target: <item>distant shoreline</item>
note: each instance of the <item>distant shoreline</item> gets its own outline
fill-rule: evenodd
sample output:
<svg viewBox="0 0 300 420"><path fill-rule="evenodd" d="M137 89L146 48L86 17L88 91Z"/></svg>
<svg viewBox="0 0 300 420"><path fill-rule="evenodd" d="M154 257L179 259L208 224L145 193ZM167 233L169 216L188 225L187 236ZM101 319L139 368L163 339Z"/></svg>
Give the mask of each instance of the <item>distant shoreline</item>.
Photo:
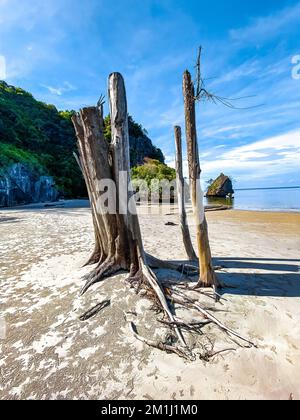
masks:
<svg viewBox="0 0 300 420"><path fill-rule="evenodd" d="M268 187L250 188L243 188L237 189L236 187L235 191L249 191L266 190L278 190L295 189L300 189L300 186L294 186L292 187Z"/></svg>
<svg viewBox="0 0 300 420"><path fill-rule="evenodd" d="M237 212L244 212L263 213L272 213L281 214L279 213L286 214L300 214L300 209L280 209L282 208L274 209L265 209L253 208L249 209L245 208L234 208L230 211Z"/></svg>
<svg viewBox="0 0 300 420"><path fill-rule="evenodd" d="M22 211L39 210L43 210L52 212L58 210L68 210L84 208L89 208L90 206L88 200L80 199L72 199L50 203L36 203L18 206L10 207L0 207L0 213ZM252 208L248 208L244 207L242 208L237 207L223 211L238 212L243 212L274 213L300 214L300 209L282 209L280 208L276 209L272 209L264 208L266 209ZM189 209L189 203L187 203L187 209ZM177 206L173 204L172 207ZM160 205L164 207L164 204Z"/></svg>

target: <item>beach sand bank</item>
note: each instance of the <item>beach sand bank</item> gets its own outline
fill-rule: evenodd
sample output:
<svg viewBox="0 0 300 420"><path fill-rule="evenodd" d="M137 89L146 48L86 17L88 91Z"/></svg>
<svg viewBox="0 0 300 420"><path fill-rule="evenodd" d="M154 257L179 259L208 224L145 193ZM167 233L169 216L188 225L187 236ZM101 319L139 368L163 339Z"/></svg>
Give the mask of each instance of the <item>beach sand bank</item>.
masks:
<svg viewBox="0 0 300 420"><path fill-rule="evenodd" d="M8 399L200 399L279 399L300 398L300 214L239 211L212 212L207 214L215 264L225 268L217 274L225 283L235 287L223 290L224 305L199 299L218 310L215 314L221 321L256 343L258 348L241 348L214 325L206 326L202 346L213 344L216 351L226 348L235 349L212 359L209 363L201 360L187 362L177 357L146 347L131 335L123 312L136 312L137 316L132 316L140 334L147 337L164 338L166 332L158 321L160 316L150 310L151 304L133 292L125 282L126 275L118 275L97 285L83 297L77 296L82 284L81 278L92 268L81 268L93 248L93 234L90 210L73 202L62 208L27 208L0 211L0 399ZM146 214L140 207L140 218L146 250L156 256L170 260L186 260L179 226L165 226L167 222L179 223L177 214L162 207L160 214ZM81 323L78 316L106 298L111 299L111 305L89 321ZM175 277L174 273L158 271L158 277L164 278ZM191 229L194 240L195 233L192 225Z"/></svg>

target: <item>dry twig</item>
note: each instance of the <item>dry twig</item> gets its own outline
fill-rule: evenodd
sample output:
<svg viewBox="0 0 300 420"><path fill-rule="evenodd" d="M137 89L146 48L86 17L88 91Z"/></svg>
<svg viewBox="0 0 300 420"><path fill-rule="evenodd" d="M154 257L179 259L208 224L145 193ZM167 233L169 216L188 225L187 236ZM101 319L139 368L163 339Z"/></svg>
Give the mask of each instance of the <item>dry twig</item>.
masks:
<svg viewBox="0 0 300 420"><path fill-rule="evenodd" d="M110 300L106 300L102 302L101 302L81 316L79 317L80 321L86 321L98 314L100 311L109 306L110 306L111 302Z"/></svg>

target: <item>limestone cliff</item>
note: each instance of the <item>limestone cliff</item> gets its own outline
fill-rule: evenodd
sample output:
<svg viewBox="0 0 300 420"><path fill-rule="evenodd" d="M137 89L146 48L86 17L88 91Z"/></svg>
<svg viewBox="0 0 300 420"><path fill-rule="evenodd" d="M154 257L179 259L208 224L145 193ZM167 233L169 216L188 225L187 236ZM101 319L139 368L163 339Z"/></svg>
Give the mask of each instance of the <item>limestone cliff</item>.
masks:
<svg viewBox="0 0 300 420"><path fill-rule="evenodd" d="M55 201L58 197L58 192L55 186L54 179L49 176L42 176L36 171L28 166L18 163L17 163L0 172L0 207L7 207L24 204L40 202Z"/></svg>

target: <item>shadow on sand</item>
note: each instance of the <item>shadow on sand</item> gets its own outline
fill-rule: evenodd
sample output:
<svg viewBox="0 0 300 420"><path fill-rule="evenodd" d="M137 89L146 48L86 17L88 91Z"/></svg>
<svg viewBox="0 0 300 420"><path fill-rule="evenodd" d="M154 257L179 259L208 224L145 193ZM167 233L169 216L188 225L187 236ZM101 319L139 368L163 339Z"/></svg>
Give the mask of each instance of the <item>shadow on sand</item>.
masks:
<svg viewBox="0 0 300 420"><path fill-rule="evenodd" d="M228 294L237 295L269 297L300 297L300 259L296 259L240 258L214 258L214 267L223 267L215 272L222 283L229 286L217 291L222 295ZM188 261L171 261L178 263L189 265L197 265ZM197 276L192 276L189 281L197 282ZM184 277L179 275L177 281L184 281ZM164 277L168 278L168 273L166 273Z"/></svg>
<svg viewBox="0 0 300 420"><path fill-rule="evenodd" d="M267 296L272 297L300 297L300 259L261 259L257 258L253 259L241 258L216 258L215 265L224 267L224 270L217 273L219 280L233 287L221 289L221 294L228 293L238 295ZM240 272L233 272L234 268ZM226 269L230 269L230 272L226 272Z"/></svg>
<svg viewBox="0 0 300 420"><path fill-rule="evenodd" d="M5 224L18 223L22 220L20 218L14 217L1 217L0 215L0 224Z"/></svg>

